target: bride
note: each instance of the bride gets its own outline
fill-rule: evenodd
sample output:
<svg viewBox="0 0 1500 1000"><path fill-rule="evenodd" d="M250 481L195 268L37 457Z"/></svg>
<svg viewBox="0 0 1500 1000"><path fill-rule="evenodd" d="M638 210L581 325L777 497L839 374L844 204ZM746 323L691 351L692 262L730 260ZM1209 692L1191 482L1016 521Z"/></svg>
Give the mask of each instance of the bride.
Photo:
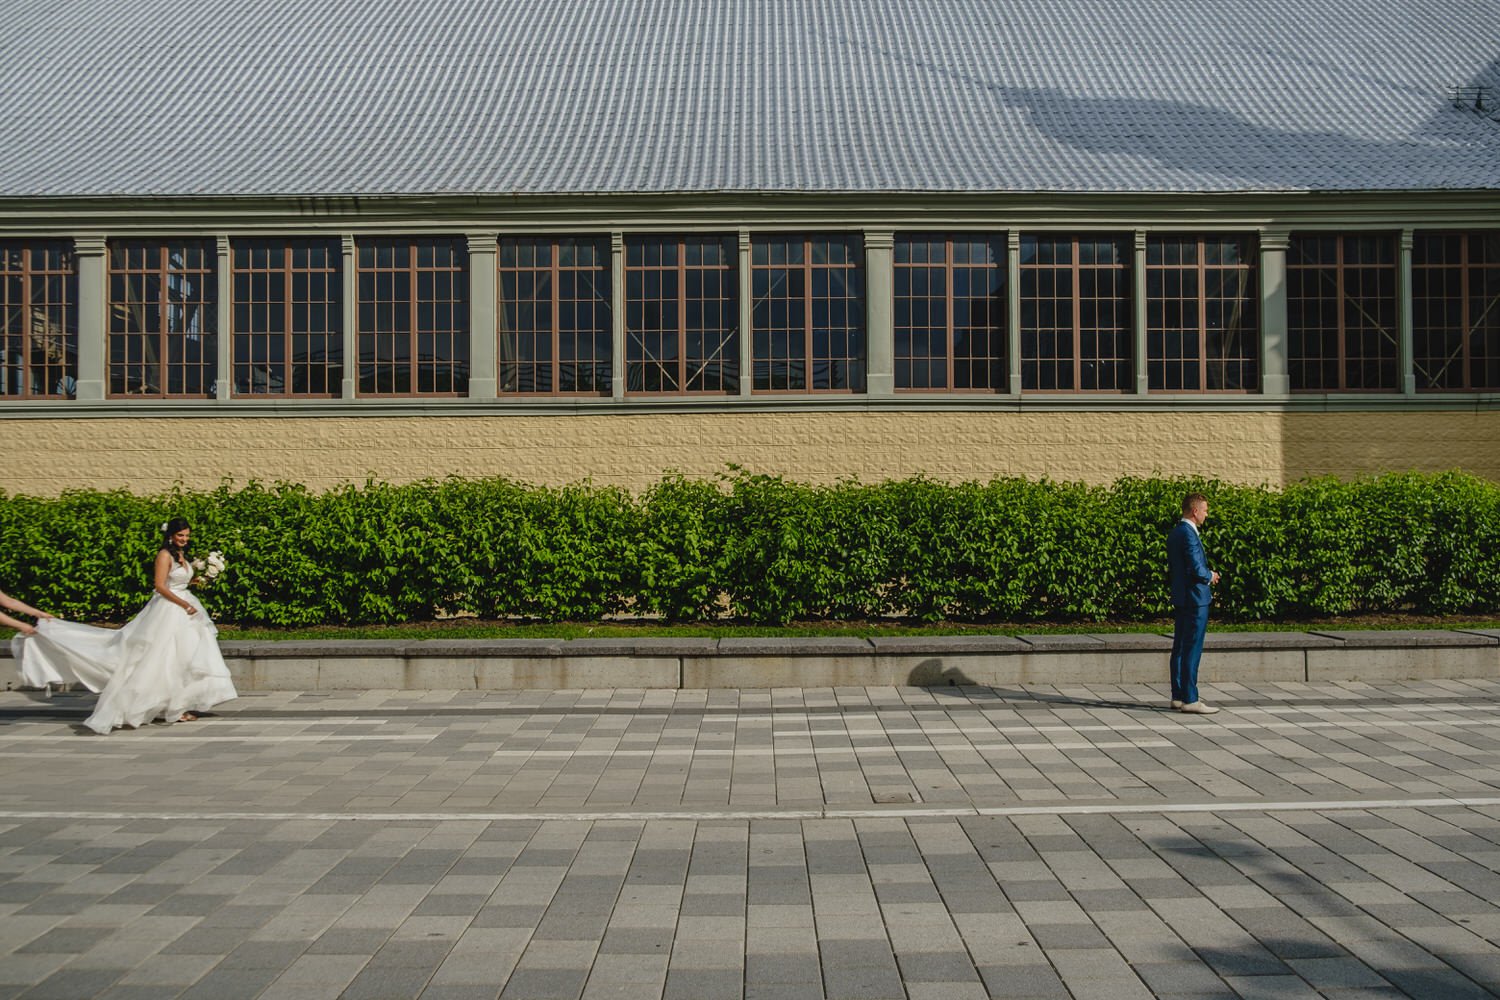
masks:
<svg viewBox="0 0 1500 1000"><path fill-rule="evenodd" d="M154 564L154 594L139 614L117 631L55 619L39 620L32 634L16 638L17 658L24 682L37 686L61 684L74 678L100 694L94 711L84 724L101 735L121 726L136 727L161 716L166 721L192 721L218 703L238 697L217 643L217 631L199 599L188 588L195 574L185 555L192 532L186 519L175 518L161 526L163 539Z"/></svg>

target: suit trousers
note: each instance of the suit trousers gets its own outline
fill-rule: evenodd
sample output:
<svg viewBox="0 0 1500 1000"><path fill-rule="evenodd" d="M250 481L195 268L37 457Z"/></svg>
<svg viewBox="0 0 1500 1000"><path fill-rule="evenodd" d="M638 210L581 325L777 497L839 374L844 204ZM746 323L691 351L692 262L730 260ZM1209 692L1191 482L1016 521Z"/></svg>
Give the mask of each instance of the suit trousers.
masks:
<svg viewBox="0 0 1500 1000"><path fill-rule="evenodd" d="M1199 701L1198 684L1198 674L1209 611L1209 605L1187 605L1174 608L1174 629L1170 660L1171 699L1189 704Z"/></svg>

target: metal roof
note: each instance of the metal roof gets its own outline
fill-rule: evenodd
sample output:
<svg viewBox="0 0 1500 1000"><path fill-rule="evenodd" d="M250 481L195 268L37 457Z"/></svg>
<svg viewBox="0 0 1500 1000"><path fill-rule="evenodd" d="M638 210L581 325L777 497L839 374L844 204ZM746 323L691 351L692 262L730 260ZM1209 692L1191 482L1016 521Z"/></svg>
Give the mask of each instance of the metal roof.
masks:
<svg viewBox="0 0 1500 1000"><path fill-rule="evenodd" d="M1206 192L1500 188L1500 122L1448 100L1450 86L1486 86L1500 108L1499 0L777 0L0 0L0 197L501 194L665 192Z"/></svg>

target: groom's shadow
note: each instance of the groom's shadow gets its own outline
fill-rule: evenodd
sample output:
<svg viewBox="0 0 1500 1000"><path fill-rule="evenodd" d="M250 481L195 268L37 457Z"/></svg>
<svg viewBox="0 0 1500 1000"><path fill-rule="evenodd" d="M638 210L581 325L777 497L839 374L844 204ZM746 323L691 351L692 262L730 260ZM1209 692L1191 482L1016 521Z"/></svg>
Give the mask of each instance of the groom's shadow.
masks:
<svg viewBox="0 0 1500 1000"><path fill-rule="evenodd" d="M1079 698L1052 693L1004 688L980 683L969 677L958 667L943 667L941 660L934 658L918 664L910 670L906 681L907 685L927 688L960 687L979 690L967 692L970 698L1038 702L1063 705L1130 710L1141 710L1160 713L1173 712L1171 708L1155 704L1099 699Z"/></svg>

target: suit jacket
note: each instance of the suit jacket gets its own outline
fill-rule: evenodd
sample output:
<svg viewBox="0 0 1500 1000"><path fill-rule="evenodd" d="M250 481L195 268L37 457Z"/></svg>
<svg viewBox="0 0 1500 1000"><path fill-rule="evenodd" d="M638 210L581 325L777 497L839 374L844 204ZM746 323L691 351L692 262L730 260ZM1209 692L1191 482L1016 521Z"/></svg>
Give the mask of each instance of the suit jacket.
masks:
<svg viewBox="0 0 1500 1000"><path fill-rule="evenodd" d="M1212 601L1211 586L1212 575L1198 531L1185 520L1179 520L1170 531L1167 540L1171 599L1174 607L1206 606Z"/></svg>

